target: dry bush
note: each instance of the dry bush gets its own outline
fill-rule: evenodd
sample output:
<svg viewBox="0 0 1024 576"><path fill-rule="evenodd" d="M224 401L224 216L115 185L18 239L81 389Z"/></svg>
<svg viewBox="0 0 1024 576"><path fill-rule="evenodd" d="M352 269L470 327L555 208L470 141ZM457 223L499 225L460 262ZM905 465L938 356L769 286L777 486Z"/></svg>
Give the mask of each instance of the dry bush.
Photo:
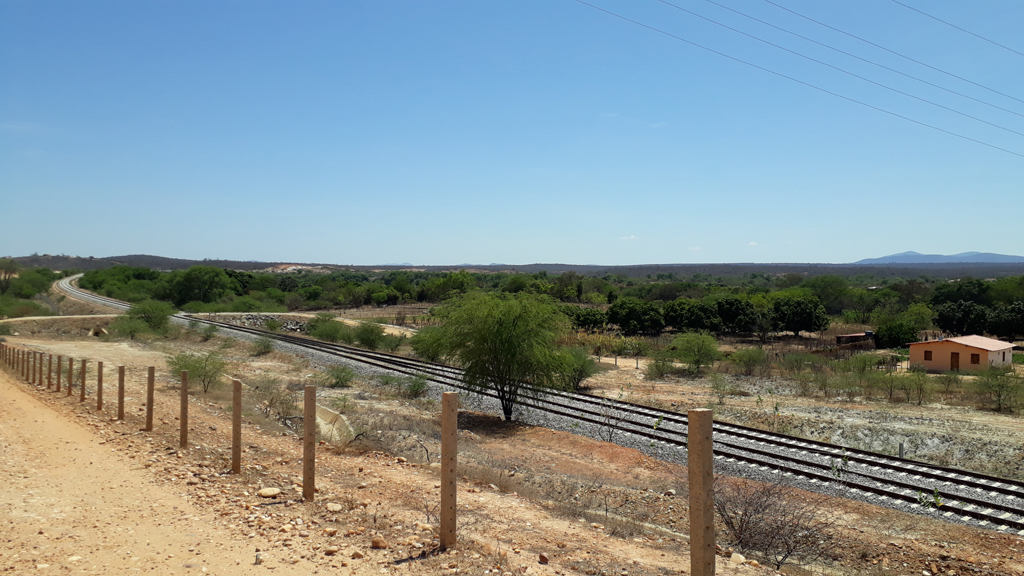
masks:
<svg viewBox="0 0 1024 576"><path fill-rule="evenodd" d="M800 492L784 483L780 474L774 482L762 484L715 477L715 511L738 548L759 554L765 562L779 569L784 565L796 561L813 562L827 556L839 543L838 513L819 496Z"/></svg>

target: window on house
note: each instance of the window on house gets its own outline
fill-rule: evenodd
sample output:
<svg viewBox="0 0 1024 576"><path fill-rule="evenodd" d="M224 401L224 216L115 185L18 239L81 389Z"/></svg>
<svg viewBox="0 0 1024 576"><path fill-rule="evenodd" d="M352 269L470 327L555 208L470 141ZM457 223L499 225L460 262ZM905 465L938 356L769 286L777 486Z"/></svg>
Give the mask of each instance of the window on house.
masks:
<svg viewBox="0 0 1024 576"><path fill-rule="evenodd" d="M975 365L980 364L980 354L971 354L971 358L970 362Z"/></svg>
<svg viewBox="0 0 1024 576"><path fill-rule="evenodd" d="M924 360L927 361L931 361L933 358L932 354L933 354L931 350L927 350L925 351L924 352Z"/></svg>
<svg viewBox="0 0 1024 576"><path fill-rule="evenodd" d="M1004 350L1002 353L1002 361L1005 362L1006 360L1006 353Z"/></svg>

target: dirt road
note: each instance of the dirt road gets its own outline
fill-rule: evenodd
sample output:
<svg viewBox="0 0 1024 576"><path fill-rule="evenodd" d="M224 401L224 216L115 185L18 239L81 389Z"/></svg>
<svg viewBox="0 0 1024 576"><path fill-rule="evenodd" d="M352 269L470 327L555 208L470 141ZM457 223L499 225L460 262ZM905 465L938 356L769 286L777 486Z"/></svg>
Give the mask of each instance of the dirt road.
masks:
<svg viewBox="0 0 1024 576"><path fill-rule="evenodd" d="M254 564L255 552L251 545L214 526L201 510L167 486L154 485L136 462L111 447L76 420L66 421L49 407L19 388L7 372L0 377L0 476L0 573L25 574L235 574L268 573ZM274 574L313 574L312 565L279 565Z"/></svg>

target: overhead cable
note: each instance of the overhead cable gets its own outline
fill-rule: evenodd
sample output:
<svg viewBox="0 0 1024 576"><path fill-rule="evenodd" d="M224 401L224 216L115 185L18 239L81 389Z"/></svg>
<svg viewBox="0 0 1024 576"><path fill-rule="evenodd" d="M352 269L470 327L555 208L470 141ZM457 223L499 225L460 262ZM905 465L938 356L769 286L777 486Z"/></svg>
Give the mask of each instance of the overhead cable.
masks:
<svg viewBox="0 0 1024 576"><path fill-rule="evenodd" d="M1024 53L1018 51L986 37L970 31L940 18L897 0L892 0L893 2L913 11L917 12L925 16L947 25L951 27L990 43L1011 52L1024 57Z"/></svg>
<svg viewBox="0 0 1024 576"><path fill-rule="evenodd" d="M766 2L780 9L784 10L804 19L863 42L900 57L920 65L992 92L1019 102L1024 103L1024 100L1013 96L950 72L946 71L890 49L854 34L845 31L809 17L775 2L771 0L763 0Z"/></svg>
<svg viewBox="0 0 1024 576"><path fill-rule="evenodd" d="M889 71L955 95L968 99L1017 116L1024 117L1024 114L1015 111L934 83L913 75L829 45L825 43L792 31L750 15L714 0L703 0L709 3L715 5L749 19L812 43L847 56Z"/></svg>
<svg viewBox="0 0 1024 576"><path fill-rule="evenodd" d="M886 85L842 68L801 53L743 31L664 0L656 0L659 2L702 19L716 25L805 59L819 64L882 88L954 113L985 124L1017 135L1024 136L1024 132L1005 127L944 105Z"/></svg>
<svg viewBox="0 0 1024 576"><path fill-rule="evenodd" d="M640 22L582 0L575 0L576 2L619 19L661 34L728 59L745 65L800 84L833 96L883 113L898 118L965 140L969 141L1019 157L1024 158L1023 154L923 122L829 90L821 87L719 51L658 28Z"/></svg>

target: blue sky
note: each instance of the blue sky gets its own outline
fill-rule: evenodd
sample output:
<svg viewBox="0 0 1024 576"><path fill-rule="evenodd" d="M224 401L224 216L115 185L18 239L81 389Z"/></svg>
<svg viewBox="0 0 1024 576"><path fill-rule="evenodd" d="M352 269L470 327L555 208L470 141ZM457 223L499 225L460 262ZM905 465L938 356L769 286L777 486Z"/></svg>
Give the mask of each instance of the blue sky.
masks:
<svg viewBox="0 0 1024 576"><path fill-rule="evenodd" d="M711 53L571 0L291 2L0 1L0 254L58 253L99 256L145 253L175 257L366 264L404 262L423 264L564 262L586 264L718 262L845 262L907 250L948 254L972 250L1024 255L1024 159L864 107ZM884 89L733 33L656 0L586 0L597 6L833 92L1024 155L1024 124L1024 57L929 19L890 0L772 0L778 4L1004 94L996 94L828 30L761 0L715 0L773 24L1015 112L1007 112L936 89L780 32L701 0L671 0L680 6L879 82L998 125L993 127ZM901 0L1024 53L1024 2Z"/></svg>

